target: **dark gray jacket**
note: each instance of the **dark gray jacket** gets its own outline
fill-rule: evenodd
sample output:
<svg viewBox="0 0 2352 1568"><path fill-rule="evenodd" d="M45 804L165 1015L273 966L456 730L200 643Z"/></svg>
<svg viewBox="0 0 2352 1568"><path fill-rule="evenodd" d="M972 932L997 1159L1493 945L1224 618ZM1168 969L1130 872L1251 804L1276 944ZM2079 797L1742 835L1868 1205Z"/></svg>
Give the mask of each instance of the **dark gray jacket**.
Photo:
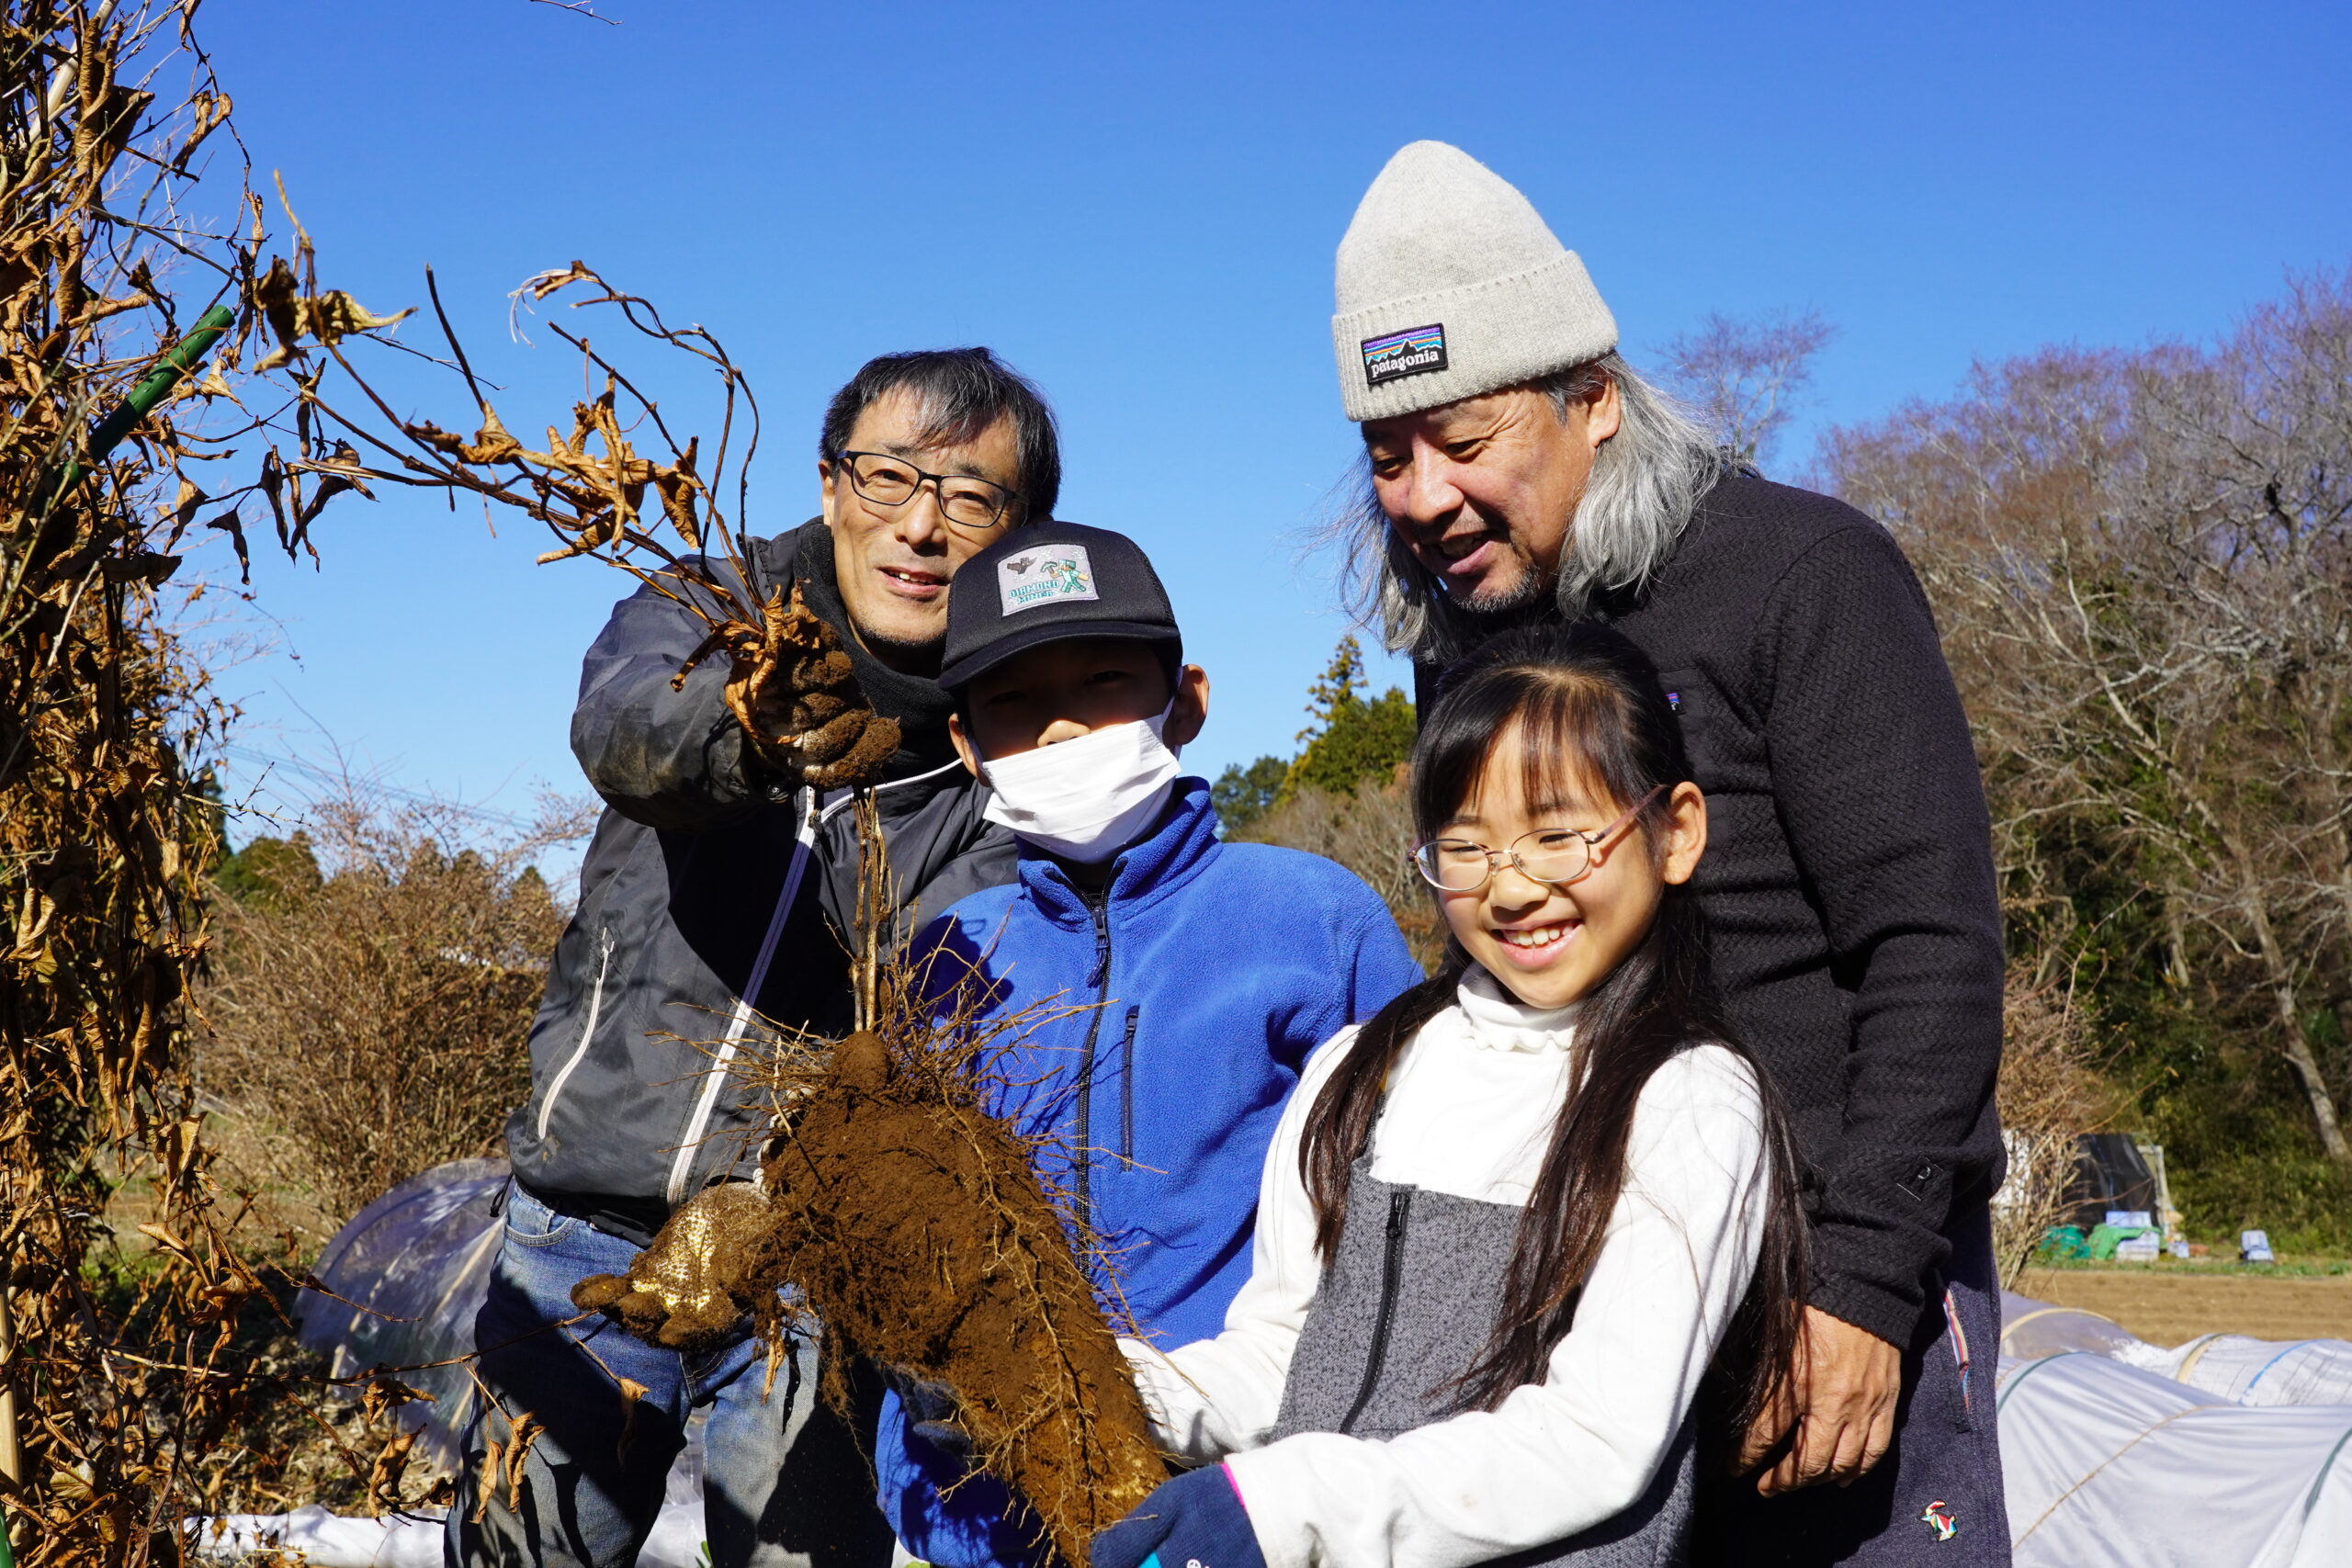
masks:
<svg viewBox="0 0 2352 1568"><path fill-rule="evenodd" d="M587 778L606 804L582 868L579 908L555 951L548 989L530 1034L533 1095L510 1121L507 1139L517 1181L548 1204L642 1244L679 1201L740 1166L757 1120L741 1084L713 1061L740 1056L765 1036L742 1001L765 944L773 950L752 1006L774 1021L838 1033L849 1021L848 968L842 938L854 900L858 865L846 791L804 807L791 785L765 774L723 703L724 659L699 667L675 693L670 682L707 629L688 610L647 590L621 602L586 656L571 740ZM862 685L879 711L900 720L903 742L876 794L902 908L914 906L900 930L979 889L1012 880L1016 852L1011 835L979 818L983 792L956 761L944 729L950 702L935 683L888 670L845 636ZM818 522L753 546L750 564L758 589L798 581L812 609L839 629L845 626L824 525ZM786 900L797 838L812 837L800 882Z"/></svg>

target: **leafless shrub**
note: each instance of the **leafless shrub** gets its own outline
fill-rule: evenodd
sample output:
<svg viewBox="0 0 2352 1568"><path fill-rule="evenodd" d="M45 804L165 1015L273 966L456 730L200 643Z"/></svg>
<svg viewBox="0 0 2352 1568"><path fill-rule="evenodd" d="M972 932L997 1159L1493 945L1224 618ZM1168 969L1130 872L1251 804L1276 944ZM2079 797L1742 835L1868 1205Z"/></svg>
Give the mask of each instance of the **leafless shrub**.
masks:
<svg viewBox="0 0 2352 1568"><path fill-rule="evenodd" d="M477 823L450 809L394 802L356 784L311 811L303 841L319 863L307 876L299 863L221 910L212 976L197 996L204 1025L198 1061L204 1089L259 1134L271 1179L311 1190L329 1223L339 1223L395 1183L434 1164L493 1149L509 1110L528 1093L526 1038L564 915L531 860L577 829L570 820L483 842Z"/></svg>
<svg viewBox="0 0 2352 1568"><path fill-rule="evenodd" d="M2112 1093L2099 1072L2090 1033L2071 981L2064 978L2038 978L2027 966L2013 966L2004 1001L2004 1052L1996 1089L2009 1158L2007 1179L1994 1204L1995 1250L2005 1285L2011 1283L2031 1258L2041 1239L2066 1212L2065 1194L2076 1169L2078 1134L2102 1129L2113 1115Z"/></svg>

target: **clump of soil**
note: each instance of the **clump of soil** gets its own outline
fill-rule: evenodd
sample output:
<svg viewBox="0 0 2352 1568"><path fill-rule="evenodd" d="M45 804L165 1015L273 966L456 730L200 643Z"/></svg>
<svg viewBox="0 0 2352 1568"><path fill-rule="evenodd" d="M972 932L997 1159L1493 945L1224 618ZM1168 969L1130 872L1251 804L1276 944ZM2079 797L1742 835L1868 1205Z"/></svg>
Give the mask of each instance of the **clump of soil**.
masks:
<svg viewBox="0 0 2352 1568"><path fill-rule="evenodd" d="M758 632L737 621L713 634L709 644L728 645L735 662L724 692L729 707L757 745L784 773L822 791L872 782L900 744L899 722L876 713L857 684L851 660L834 629L806 606L800 584L794 583L787 602L780 587L761 606ZM776 718L781 708L781 732L770 733L763 720Z"/></svg>

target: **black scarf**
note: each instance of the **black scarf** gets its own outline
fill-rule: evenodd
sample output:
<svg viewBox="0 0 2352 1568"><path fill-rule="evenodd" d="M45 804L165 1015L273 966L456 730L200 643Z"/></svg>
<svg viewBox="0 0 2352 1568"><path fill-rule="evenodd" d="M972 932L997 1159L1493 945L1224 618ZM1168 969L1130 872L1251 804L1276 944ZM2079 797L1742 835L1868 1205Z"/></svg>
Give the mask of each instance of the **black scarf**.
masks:
<svg viewBox="0 0 2352 1568"><path fill-rule="evenodd" d="M797 530L791 555L792 578L800 587L806 605L837 632L851 659L858 684L879 714L899 721L902 744L886 770L886 778L899 778L932 770L956 760L946 725L954 699L933 680L892 670L872 655L854 632L840 595L831 531L820 517Z"/></svg>

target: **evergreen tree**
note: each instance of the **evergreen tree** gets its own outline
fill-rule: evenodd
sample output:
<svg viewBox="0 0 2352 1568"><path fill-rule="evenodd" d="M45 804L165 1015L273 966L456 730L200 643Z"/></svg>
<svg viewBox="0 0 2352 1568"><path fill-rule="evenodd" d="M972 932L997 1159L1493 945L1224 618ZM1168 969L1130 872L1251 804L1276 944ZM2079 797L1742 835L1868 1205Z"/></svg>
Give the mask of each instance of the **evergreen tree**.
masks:
<svg viewBox="0 0 2352 1568"><path fill-rule="evenodd" d="M1227 835L1240 831L1259 820L1275 804L1290 769L1290 761L1266 754L1247 766L1230 763L1211 787L1211 798L1223 831Z"/></svg>
<svg viewBox="0 0 2352 1568"><path fill-rule="evenodd" d="M214 872L214 882L223 894L235 900L274 909L283 908L289 900L322 886L322 874L308 834L299 829L288 840L262 836L223 858Z"/></svg>
<svg viewBox="0 0 2352 1568"><path fill-rule="evenodd" d="M1376 699L1366 700L1364 665L1360 644L1352 634L1342 638L1322 677L1310 688L1310 725L1299 734L1306 747L1289 766L1276 797L1284 801L1309 788L1341 795L1351 794L1366 780L1385 780L1408 761L1416 733L1415 705L1401 688L1393 687Z"/></svg>

